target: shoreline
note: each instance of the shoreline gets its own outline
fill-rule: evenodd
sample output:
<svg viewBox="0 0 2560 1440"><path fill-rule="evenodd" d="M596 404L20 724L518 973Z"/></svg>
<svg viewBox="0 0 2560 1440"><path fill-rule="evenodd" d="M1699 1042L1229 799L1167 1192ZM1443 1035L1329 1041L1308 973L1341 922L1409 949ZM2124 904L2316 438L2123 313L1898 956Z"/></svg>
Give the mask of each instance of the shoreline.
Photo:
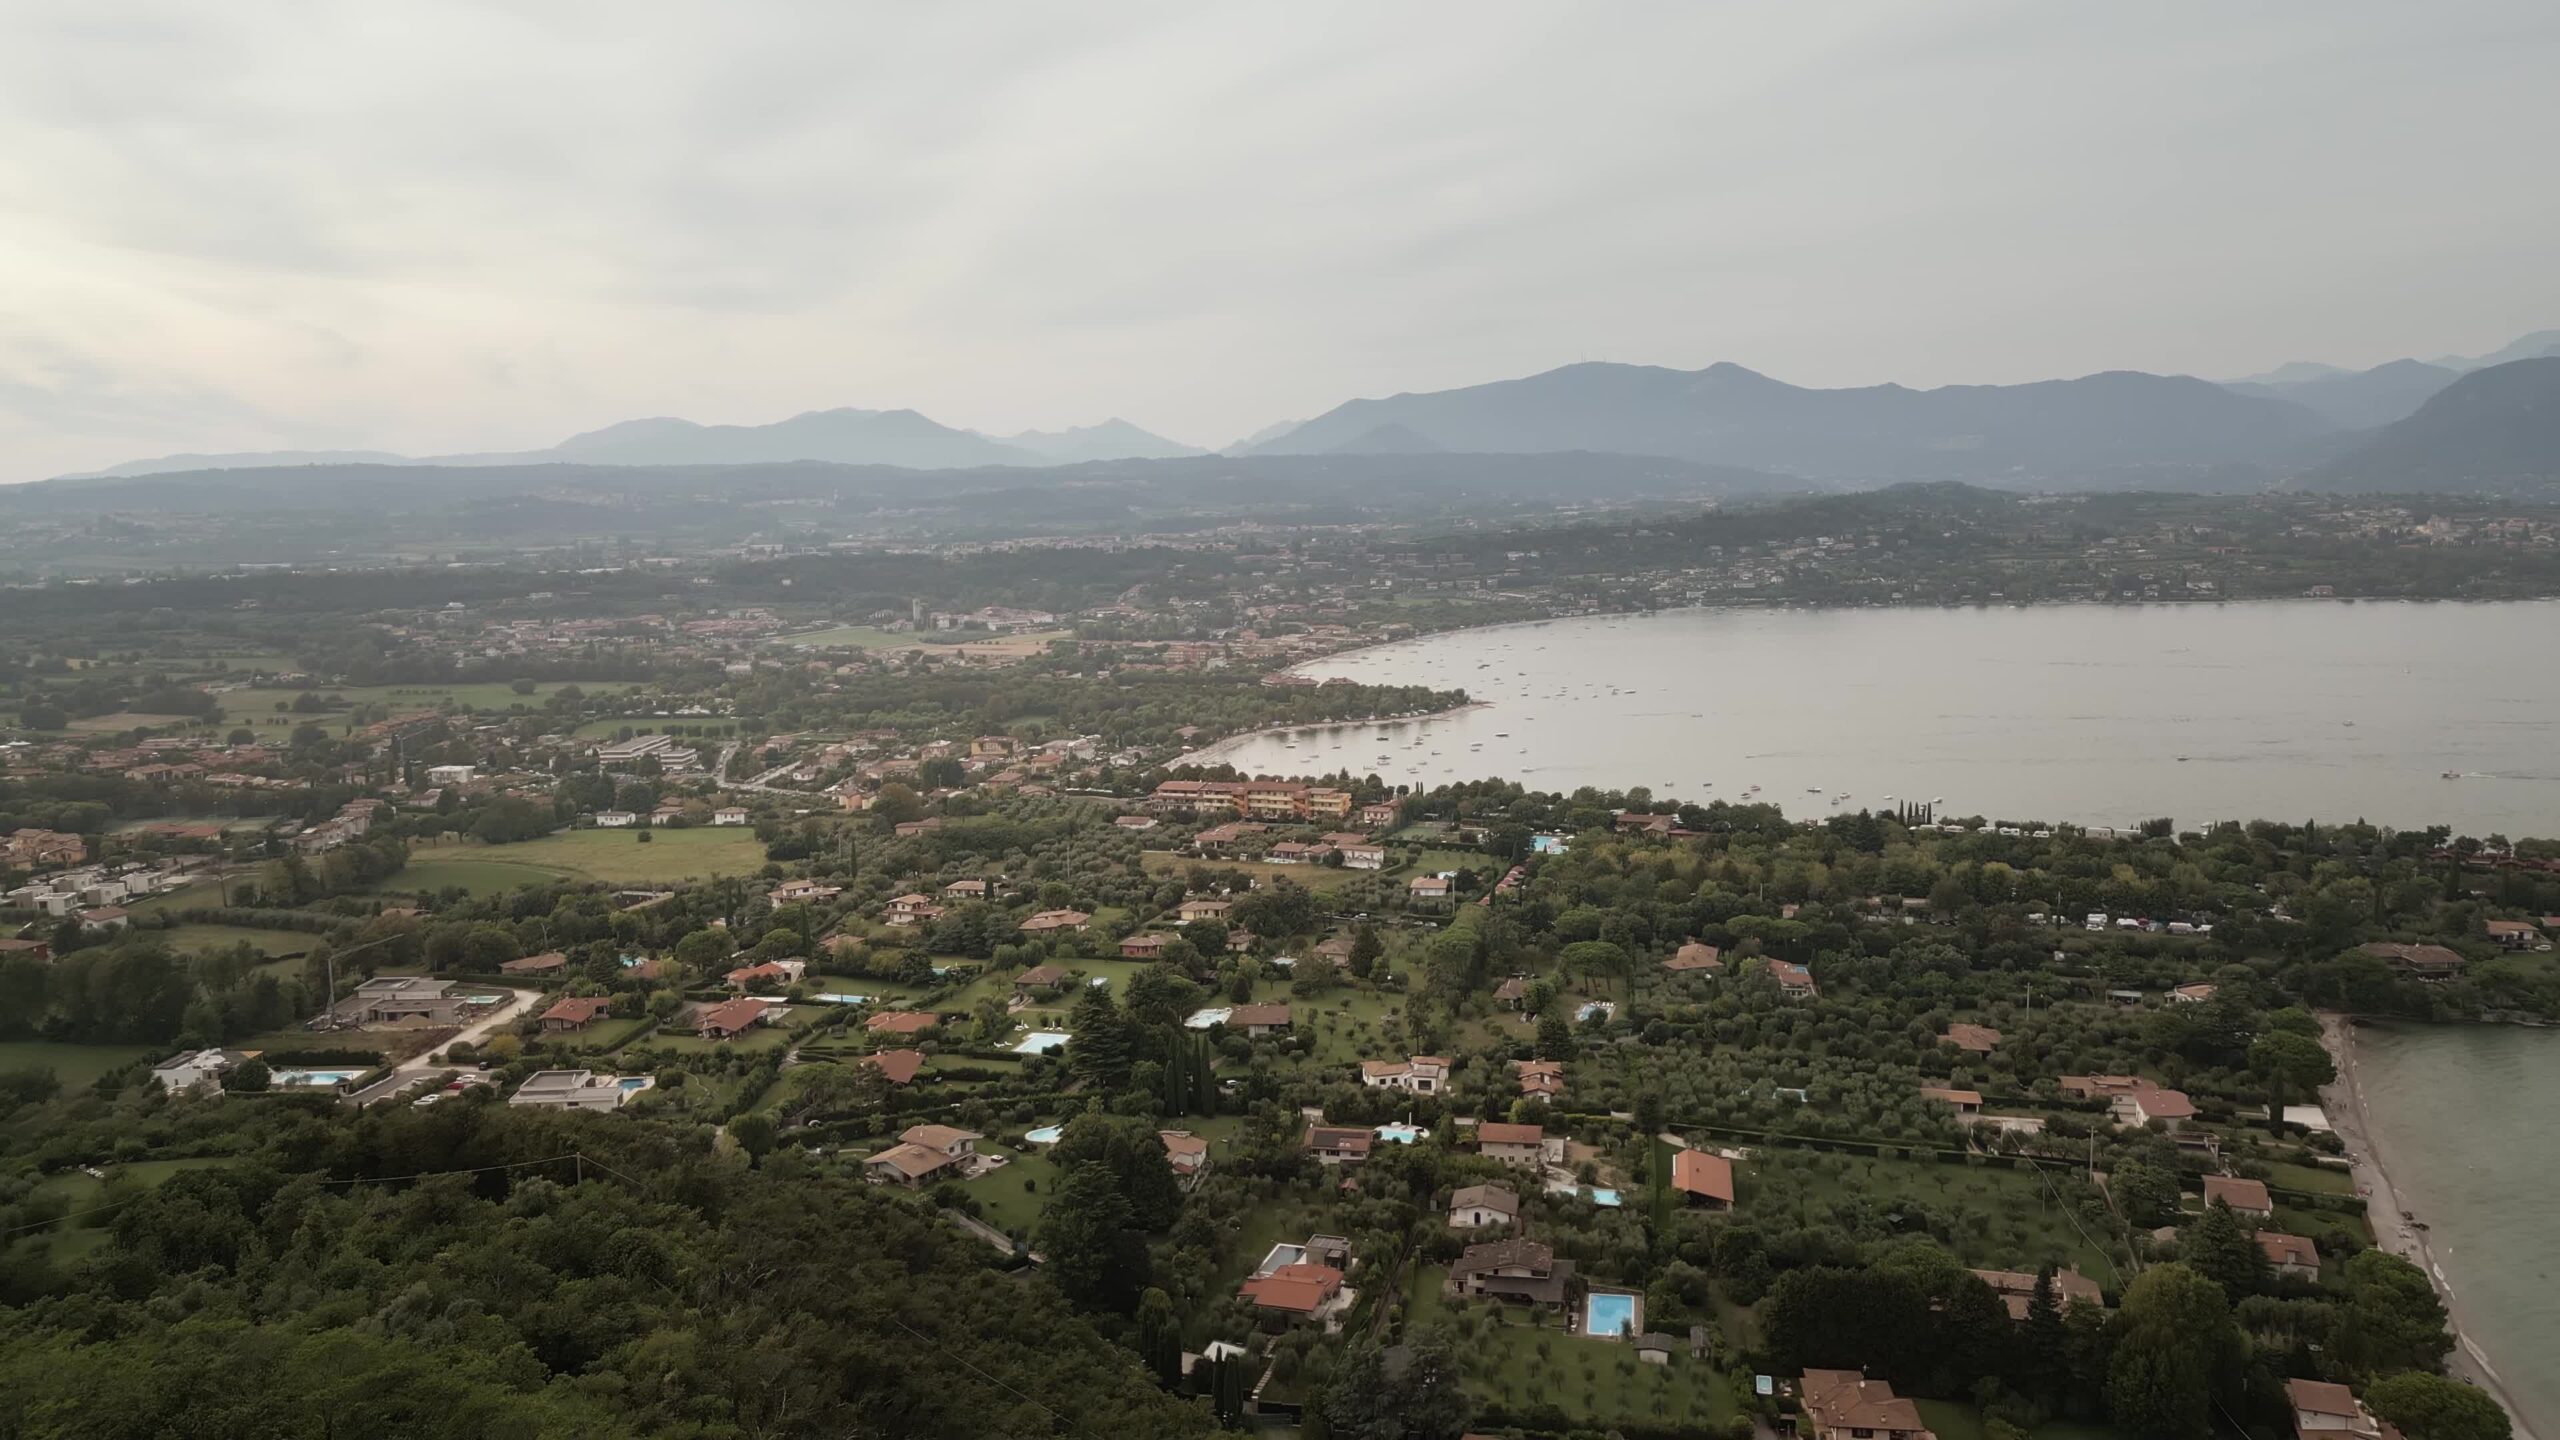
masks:
<svg viewBox="0 0 2560 1440"><path fill-rule="evenodd" d="M1224 763L1224 753L1234 747L1273 736L1320 729L1405 724L1441 719L1478 709L1491 708L1491 701L1471 700L1465 704L1415 715L1301 722L1270 726L1225 736L1197 750L1186 752L1168 763L1172 765L1212 765Z"/></svg>
<svg viewBox="0 0 2560 1440"><path fill-rule="evenodd" d="M2515 1440L2536 1440L2535 1432L2480 1345L2433 1250L2427 1230L2415 1229L2401 1217L2408 1208L2393 1184L2383 1154L2373 1140L2373 1130L2356 1066L2353 1018L2337 1012L2321 1012L2322 1040L2336 1064L2339 1078L2320 1093L2333 1130L2345 1144L2358 1194L2365 1198L2368 1220L2375 1234L2377 1247L2416 1264L2429 1278L2445 1308L2455 1343L2446 1365L2448 1376L2469 1382L2496 1400L2509 1416Z"/></svg>

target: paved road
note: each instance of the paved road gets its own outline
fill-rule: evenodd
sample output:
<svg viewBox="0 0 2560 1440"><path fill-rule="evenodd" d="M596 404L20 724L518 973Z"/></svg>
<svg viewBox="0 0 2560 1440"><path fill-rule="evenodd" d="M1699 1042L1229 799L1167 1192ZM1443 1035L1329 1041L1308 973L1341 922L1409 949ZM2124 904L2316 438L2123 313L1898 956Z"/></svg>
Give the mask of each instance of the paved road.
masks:
<svg viewBox="0 0 2560 1440"><path fill-rule="evenodd" d="M349 1103L359 1104L386 1098L448 1067L437 1058L454 1043L468 1042L476 1044L498 1029L525 1014L539 997L539 991L510 989L508 1002L495 1007L490 1014L459 1032L442 1046L435 1047L401 1063L380 1082L348 1097Z"/></svg>

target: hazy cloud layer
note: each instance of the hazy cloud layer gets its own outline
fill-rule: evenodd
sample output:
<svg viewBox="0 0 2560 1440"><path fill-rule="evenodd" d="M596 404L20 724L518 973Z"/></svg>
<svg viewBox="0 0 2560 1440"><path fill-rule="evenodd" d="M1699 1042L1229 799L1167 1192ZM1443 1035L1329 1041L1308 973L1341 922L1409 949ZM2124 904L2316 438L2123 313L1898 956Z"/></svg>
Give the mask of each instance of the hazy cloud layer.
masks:
<svg viewBox="0 0 2560 1440"><path fill-rule="evenodd" d="M2160 4L1019 6L123 3L90 6L0 2L0 479L22 479L164 451L360 445L413 451L524 447L639 414L751 423L826 405L912 406L948 423L1002 429L1127 419L1205 445L1357 395L1446 387L1598 357L1689 366L1730 358L1799 383L2007 381L2117 367L2234 375L2300 356L2349 363L2487 349L2560 319L2547 143L2560 124L2560 6L2513 3Z"/></svg>

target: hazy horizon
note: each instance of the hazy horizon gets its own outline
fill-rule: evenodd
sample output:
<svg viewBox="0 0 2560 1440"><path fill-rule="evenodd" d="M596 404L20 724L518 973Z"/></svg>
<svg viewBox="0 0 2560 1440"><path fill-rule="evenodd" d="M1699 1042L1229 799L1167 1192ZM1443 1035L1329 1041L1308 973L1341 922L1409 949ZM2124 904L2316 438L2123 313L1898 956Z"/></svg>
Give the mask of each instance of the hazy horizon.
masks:
<svg viewBox="0 0 2560 1440"><path fill-rule="evenodd" d="M1248 14L1154 4L1017 15L992 31L962 15L802 6L717 18L657 5L309 10L272 5L0 11L0 230L13 256L0 322L0 480L19 481L171 453L294 449L515 450L645 415L755 425L811 409L909 409L990 435L1124 420L1203 448L1361 396L1444 389L1600 359L1687 369L1729 360L1800 385L2006 383L2128 368L2227 379L2303 359L2350 366L2489 351L2560 319L2560 284L2543 253L2560 198L2516 176L2512 150L2560 121L2560 14L2515 0L2416 9L2367 3L2285 12L2185 4L2105 12L2011 4L1761 11L1725 7L1315 6Z"/></svg>

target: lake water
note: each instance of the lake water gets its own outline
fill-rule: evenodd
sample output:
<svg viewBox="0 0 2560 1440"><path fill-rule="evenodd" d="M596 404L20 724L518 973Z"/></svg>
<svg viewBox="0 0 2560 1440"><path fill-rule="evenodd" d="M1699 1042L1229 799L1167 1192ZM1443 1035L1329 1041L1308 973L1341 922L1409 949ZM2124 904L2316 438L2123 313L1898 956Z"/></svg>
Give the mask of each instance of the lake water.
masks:
<svg viewBox="0 0 2560 1440"><path fill-rule="evenodd" d="M2560 1032L2515 1027L2364 1026L2355 1037L2357 1071L2372 1129L2371 1139L2405 1205L2429 1225L2430 1244L2471 1330L2538 1436L2550 1437L2560 1422L2560 1226L2552 1216L2552 1196L2560 1191L2560 1134L2549 1122L2560 1109Z"/></svg>
<svg viewBox="0 0 2560 1440"><path fill-rule="evenodd" d="M1508 777L1540 790L1648 787L1657 799L1772 801L1797 817L1943 796L1939 815L2123 825L2162 815L2189 827L2219 819L2370 820L2408 827L2447 823L2463 834L2560 835L2560 602L2449 604L2309 602L1897 610L1701 610L1578 619L1446 633L1310 662L1305 674L1465 689L1481 707L1431 720L1325 727L1241 739L1202 753L1258 775L1376 774L1394 784Z"/></svg>

